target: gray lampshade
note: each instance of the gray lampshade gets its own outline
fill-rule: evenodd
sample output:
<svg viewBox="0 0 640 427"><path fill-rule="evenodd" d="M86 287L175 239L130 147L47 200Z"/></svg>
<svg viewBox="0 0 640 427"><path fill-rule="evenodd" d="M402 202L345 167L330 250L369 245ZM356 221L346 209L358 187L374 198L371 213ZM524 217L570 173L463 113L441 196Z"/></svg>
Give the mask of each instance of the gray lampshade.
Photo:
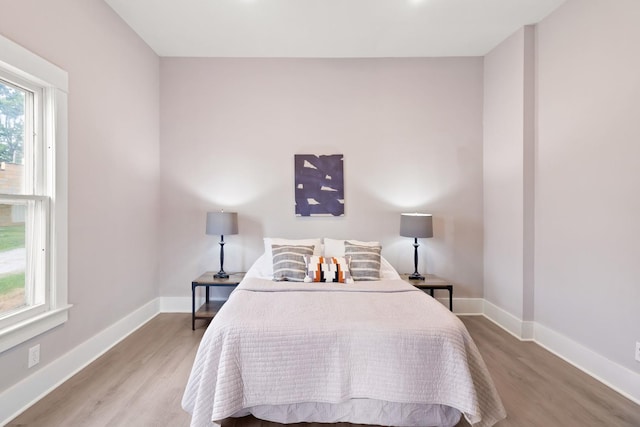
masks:
<svg viewBox="0 0 640 427"><path fill-rule="evenodd" d="M432 214L410 213L401 213L400 234L401 236L415 238L429 238L433 237Z"/></svg>
<svg viewBox="0 0 640 427"><path fill-rule="evenodd" d="M211 235L233 235L238 234L238 227L237 212L207 212L206 229L206 234Z"/></svg>

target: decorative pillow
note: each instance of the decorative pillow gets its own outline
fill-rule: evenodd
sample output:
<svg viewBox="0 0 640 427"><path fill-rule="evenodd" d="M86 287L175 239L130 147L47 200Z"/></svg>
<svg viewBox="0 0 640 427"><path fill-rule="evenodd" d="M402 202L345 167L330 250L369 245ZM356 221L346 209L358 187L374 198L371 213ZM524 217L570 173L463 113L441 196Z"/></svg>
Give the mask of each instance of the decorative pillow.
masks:
<svg viewBox="0 0 640 427"><path fill-rule="evenodd" d="M350 271L351 275L355 281L380 280L381 254L381 246L356 245L349 241L345 241L345 255L350 257Z"/></svg>
<svg viewBox="0 0 640 427"><path fill-rule="evenodd" d="M274 280L279 281L295 281L302 282L306 275L306 265L304 255L313 255L314 250L314 246L275 245L272 246Z"/></svg>
<svg viewBox="0 0 640 427"><path fill-rule="evenodd" d="M307 275L304 279L305 282L328 282L349 283L351 282L351 278L349 270L349 258L341 257L336 257L326 258L326 257L311 255L313 256L305 255L306 271Z"/></svg>
<svg viewBox="0 0 640 427"><path fill-rule="evenodd" d="M269 277L273 276L273 265L272 261L273 257L272 249L272 245L281 245L304 246L314 246L314 255L322 255L322 238L306 239L290 239L266 237L263 239L264 243L264 248L266 256L265 271Z"/></svg>

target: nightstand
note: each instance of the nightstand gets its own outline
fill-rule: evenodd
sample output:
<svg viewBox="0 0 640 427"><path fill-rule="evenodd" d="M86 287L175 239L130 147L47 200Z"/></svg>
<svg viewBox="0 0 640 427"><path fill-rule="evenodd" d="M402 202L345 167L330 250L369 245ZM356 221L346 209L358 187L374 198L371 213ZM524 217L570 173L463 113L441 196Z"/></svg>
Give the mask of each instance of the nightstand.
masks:
<svg viewBox="0 0 640 427"><path fill-rule="evenodd" d="M434 297L434 290L448 290L449 294L449 305L450 311L453 311L452 303L453 285L449 282L443 279L431 274L425 274L425 280L413 280L409 279L410 274L400 274L401 278L407 282L420 289L429 291L430 296Z"/></svg>
<svg viewBox="0 0 640 427"><path fill-rule="evenodd" d="M245 272L237 273L230 273L228 278L223 279L215 278L214 277L215 272L206 272L196 279L192 281L192 330L195 330L195 319L212 319L220 308L221 308L225 301L209 301L209 293L210 287L235 287L241 282L245 275ZM205 302L196 312L195 301L196 287L205 287Z"/></svg>

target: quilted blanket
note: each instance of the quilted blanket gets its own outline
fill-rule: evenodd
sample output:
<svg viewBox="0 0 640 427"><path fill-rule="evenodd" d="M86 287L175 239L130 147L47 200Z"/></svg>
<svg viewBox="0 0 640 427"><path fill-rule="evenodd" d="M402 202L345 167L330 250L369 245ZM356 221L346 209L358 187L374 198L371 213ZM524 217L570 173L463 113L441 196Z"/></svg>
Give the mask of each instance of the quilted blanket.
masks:
<svg viewBox="0 0 640 427"><path fill-rule="evenodd" d="M359 399L407 404L432 404L455 408L473 425L490 426L507 416L485 365L470 335L460 320L434 299L401 280L391 280L346 284L275 282L258 278L246 278L232 293L203 336L182 401L182 407L192 415L191 426L206 426L253 407L313 403L336 404Z"/></svg>

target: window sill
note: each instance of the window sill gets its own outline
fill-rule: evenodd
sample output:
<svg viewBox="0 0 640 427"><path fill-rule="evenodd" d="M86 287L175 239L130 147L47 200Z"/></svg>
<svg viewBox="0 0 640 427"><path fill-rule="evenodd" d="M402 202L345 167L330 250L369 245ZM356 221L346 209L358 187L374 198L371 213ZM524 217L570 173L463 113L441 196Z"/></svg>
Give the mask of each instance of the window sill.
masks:
<svg viewBox="0 0 640 427"><path fill-rule="evenodd" d="M56 327L64 323L68 320L68 312L72 305L67 305L63 307L48 311L32 318L10 326L0 331L0 353L18 345L32 338Z"/></svg>

